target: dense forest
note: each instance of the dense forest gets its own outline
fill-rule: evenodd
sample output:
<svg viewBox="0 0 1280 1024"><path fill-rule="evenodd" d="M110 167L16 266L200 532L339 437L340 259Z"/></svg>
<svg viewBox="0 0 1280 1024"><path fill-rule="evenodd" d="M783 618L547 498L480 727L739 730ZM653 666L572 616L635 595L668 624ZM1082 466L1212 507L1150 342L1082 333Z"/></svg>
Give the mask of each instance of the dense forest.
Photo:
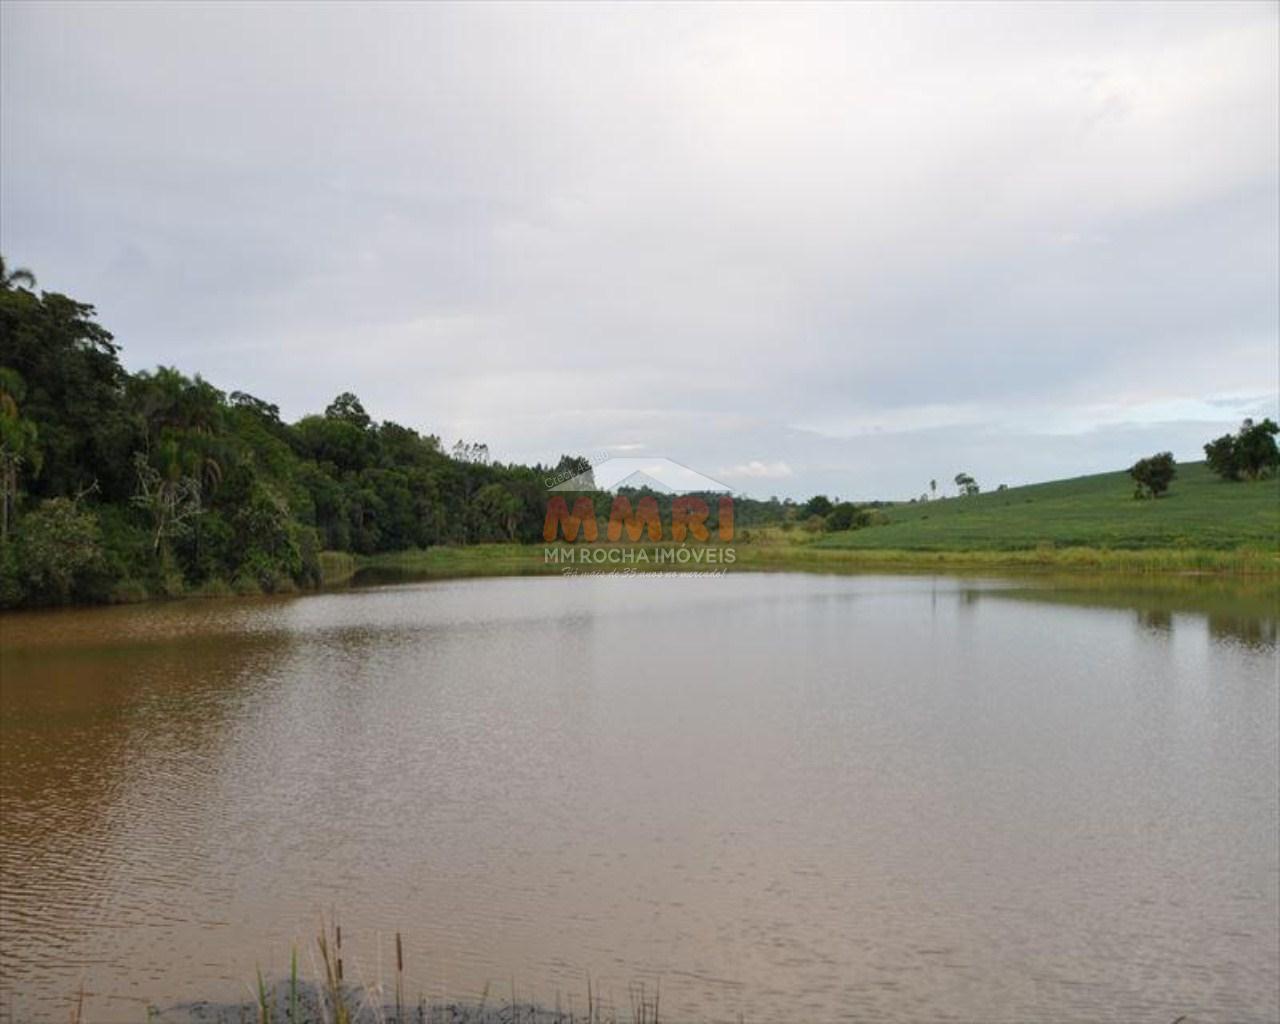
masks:
<svg viewBox="0 0 1280 1024"><path fill-rule="evenodd" d="M458 442L445 451L439 439L389 421L375 422L353 393L340 394L321 412L287 424L271 402L241 391L225 393L203 379L166 367L131 374L120 364L118 343L95 319L94 307L57 293L39 291L27 270L7 271L0 260L0 606L119 601L191 593L275 591L319 584L319 552L326 549L364 554L443 544L542 540L548 482L590 470L587 459L565 455L553 466L492 462L484 444ZM805 505L738 500L737 525L795 517ZM593 493L599 515L607 515L611 495Z"/></svg>

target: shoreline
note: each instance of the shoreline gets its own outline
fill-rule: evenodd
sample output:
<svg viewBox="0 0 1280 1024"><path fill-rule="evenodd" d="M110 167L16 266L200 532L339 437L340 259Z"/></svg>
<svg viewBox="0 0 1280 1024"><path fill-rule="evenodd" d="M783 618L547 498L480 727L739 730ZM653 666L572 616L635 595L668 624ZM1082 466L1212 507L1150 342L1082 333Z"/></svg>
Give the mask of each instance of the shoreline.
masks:
<svg viewBox="0 0 1280 1024"><path fill-rule="evenodd" d="M680 563L678 568L724 568L728 573L748 571L851 572L895 571L917 573L995 572L1036 575L1049 572L1138 576L1200 576L1280 579L1280 553L1245 547L1225 550L1199 548L1110 549L1086 547L1042 547L1027 549L926 550L824 547L812 542L779 543L747 541L711 546L735 552L732 562ZM491 544L409 550L354 557L347 573L323 580L326 587L378 572L415 574L423 578L559 574L569 567L586 567L591 563L546 562L545 551L575 546L559 543L550 545ZM602 560L590 566L658 573L676 565L620 563ZM673 544L604 544L591 546L599 551L673 549Z"/></svg>
<svg viewBox="0 0 1280 1024"><path fill-rule="evenodd" d="M594 544L589 548L604 555L595 561L547 561L548 550L583 549L585 545L494 543L410 549L367 555L332 550L319 552L319 586L302 588L291 582L277 590L241 590L213 581L180 593L149 593L138 590L126 599L58 605L24 605L0 609L0 614L239 597L303 595L382 583L456 579L602 574L729 574L745 572L791 572L827 575L887 574L972 576L991 575L1028 580L1056 577L1081 580L1097 576L1116 582L1173 583L1199 579L1273 587L1280 595L1280 550L1270 552L1251 547L1227 549L1187 548L1114 549L1077 546L1006 549L941 550L829 547L808 539L780 539L770 530L763 538L706 545L718 557L701 561L661 561L622 561L621 552L675 551L681 546L668 543ZM619 559L609 559L610 551L619 552Z"/></svg>

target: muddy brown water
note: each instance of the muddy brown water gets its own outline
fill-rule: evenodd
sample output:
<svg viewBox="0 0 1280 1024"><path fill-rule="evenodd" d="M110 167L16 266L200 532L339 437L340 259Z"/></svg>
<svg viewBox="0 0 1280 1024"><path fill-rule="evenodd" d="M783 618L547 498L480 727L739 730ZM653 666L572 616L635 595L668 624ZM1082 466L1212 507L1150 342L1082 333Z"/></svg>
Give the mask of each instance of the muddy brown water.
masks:
<svg viewBox="0 0 1280 1024"><path fill-rule="evenodd" d="M741 574L707 579L640 577L491 579L382 586L288 599L224 600L8 615L0 619L0 1020L66 1020L68 1001L84 981L91 1021L145 1020L147 1005L246 997L256 969L284 975L293 943L308 974L319 912L335 910L343 926L347 975L371 983L392 978L394 931L402 932L413 997L517 999L585 1008L586 979L625 1013L630 985L660 986L664 1020L1070 1021L1277 1020L1278 1007L1277 618L1273 599L1190 582L1171 595L1104 585L916 577Z"/></svg>

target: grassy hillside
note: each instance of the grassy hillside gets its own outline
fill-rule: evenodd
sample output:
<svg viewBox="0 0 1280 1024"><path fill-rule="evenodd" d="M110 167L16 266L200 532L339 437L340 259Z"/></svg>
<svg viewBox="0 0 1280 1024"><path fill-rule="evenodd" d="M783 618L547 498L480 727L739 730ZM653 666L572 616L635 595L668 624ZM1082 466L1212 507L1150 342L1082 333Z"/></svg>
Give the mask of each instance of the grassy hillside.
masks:
<svg viewBox="0 0 1280 1024"><path fill-rule="evenodd" d="M1157 500L1133 500L1133 483L1126 472L1100 474L964 497L887 508L888 525L828 535L814 543L815 548L888 549L906 551L1009 551L1031 549L1044 545L1122 550L1188 548L1223 550L1246 547L1275 550L1280 543L1280 481L1273 479L1256 482L1224 483L1201 463L1182 464L1168 494Z"/></svg>

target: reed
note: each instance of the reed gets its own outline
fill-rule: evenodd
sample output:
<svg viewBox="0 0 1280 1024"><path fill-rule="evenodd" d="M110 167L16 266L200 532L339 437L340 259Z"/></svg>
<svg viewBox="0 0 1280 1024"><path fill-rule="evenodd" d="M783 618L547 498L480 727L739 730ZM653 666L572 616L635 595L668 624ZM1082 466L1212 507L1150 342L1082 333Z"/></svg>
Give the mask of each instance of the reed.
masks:
<svg viewBox="0 0 1280 1024"><path fill-rule="evenodd" d="M260 966L257 970L257 984L258 1018L259 1024L271 1024L271 1010L267 988Z"/></svg>
<svg viewBox="0 0 1280 1024"><path fill-rule="evenodd" d="M330 941L329 929L322 914L317 942L323 971L321 991L321 1011L325 1016L326 1024L351 1024L351 1013L348 1007L343 989L341 949L341 927L334 922L333 927L333 942Z"/></svg>
<svg viewBox="0 0 1280 1024"><path fill-rule="evenodd" d="M640 982L631 986L629 992L631 1011L631 1017L633 1024L659 1024L660 983L656 984L652 1000L647 997L645 982Z"/></svg>
<svg viewBox="0 0 1280 1024"><path fill-rule="evenodd" d="M243 1007L225 1006L222 1018L241 1020L256 1018L257 1024L408 1024L572 1024L661 1024L660 987L641 981L628 986L626 1009L620 1012L602 993L599 985L589 972L585 975L586 1016L579 1016L571 993L566 1010L560 991L556 993L554 1009L519 993L514 977L510 982L509 997L497 1006L490 1004L490 986L486 983L477 1003L430 1004L421 995L414 1006L406 1004L405 989L408 963L403 935L395 932L395 982L390 1005L384 1005L382 983L372 986L345 982L348 965L358 978L362 974L358 961L344 964L342 930L335 918L322 915L316 939L315 982L307 982L300 977L297 946L291 948L288 978L272 987L260 969L255 970L254 1003ZM167 1022L187 1020L170 1011L160 1018ZM81 1024L73 1013L72 1024Z"/></svg>
<svg viewBox="0 0 1280 1024"><path fill-rule="evenodd" d="M396 967L396 984L395 989L396 1011L396 1018L397 1024L402 1024L404 1018L403 1011L403 985L404 963L401 934L398 930L395 935Z"/></svg>
<svg viewBox="0 0 1280 1024"><path fill-rule="evenodd" d="M291 951L289 998L289 1024L299 1024L300 1019L299 1006L298 972L297 949L295 945Z"/></svg>

